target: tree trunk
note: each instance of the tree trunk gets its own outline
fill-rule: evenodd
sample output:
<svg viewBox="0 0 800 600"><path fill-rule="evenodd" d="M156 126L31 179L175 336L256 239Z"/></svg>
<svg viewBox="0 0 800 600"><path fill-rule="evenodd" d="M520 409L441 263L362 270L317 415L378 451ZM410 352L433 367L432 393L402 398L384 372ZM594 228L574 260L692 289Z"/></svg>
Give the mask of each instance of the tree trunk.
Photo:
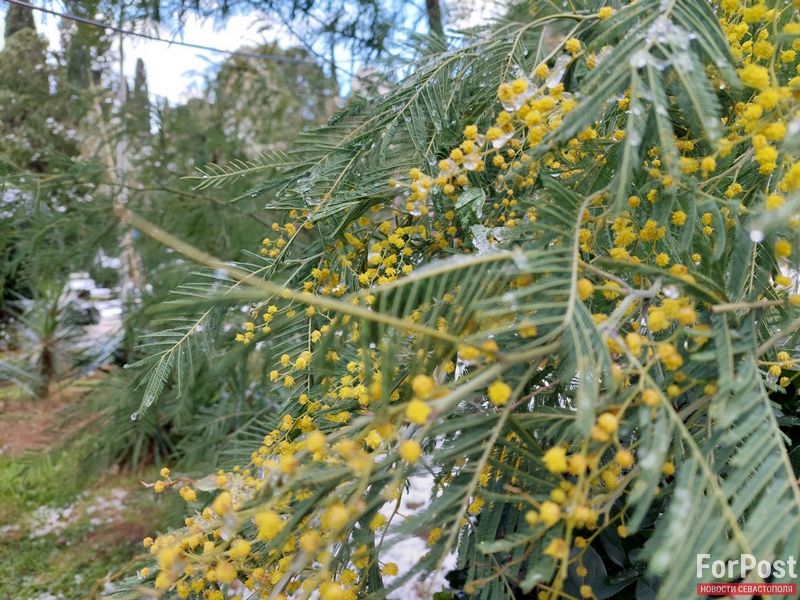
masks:
<svg viewBox="0 0 800 600"><path fill-rule="evenodd" d="M430 32L438 36L442 37L444 33L440 0L426 0L426 9L429 27Z"/></svg>

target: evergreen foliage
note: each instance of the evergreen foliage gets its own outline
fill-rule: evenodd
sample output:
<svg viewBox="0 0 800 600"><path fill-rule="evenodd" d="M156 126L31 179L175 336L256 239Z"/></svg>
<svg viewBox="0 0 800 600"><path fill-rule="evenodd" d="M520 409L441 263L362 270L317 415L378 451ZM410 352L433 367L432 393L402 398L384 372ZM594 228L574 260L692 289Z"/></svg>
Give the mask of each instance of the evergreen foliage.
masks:
<svg viewBox="0 0 800 600"><path fill-rule="evenodd" d="M228 449L235 467L197 480L165 472L154 491L178 490L193 512L185 528L145 541L157 564L137 585L182 597L221 598L237 578L250 590L274 597L318 591L322 600L385 596L415 574L437 569L451 551L458 557L453 582L464 597L685 597L694 593L696 555L734 561L741 553L786 558L800 554L800 493L788 446L796 404L787 398L796 374L799 295L796 278L800 163L790 134L797 117L797 8L785 2L751 3L640 0L627 5L576 2L567 9L544 3L475 37L454 38L452 48L422 58L413 72L382 96L355 100L324 127L299 135L295 148L257 160L209 166L198 176L199 187L223 189L241 175L276 170L253 187L277 222L251 260L233 267L140 220L135 221L155 239L218 271L214 282L183 289L203 312L150 339L157 351L140 364L148 367L141 413L145 415L171 380L185 385L198 373L189 357L205 350L227 308L250 302L235 339L268 363L267 397L281 407L241 425ZM428 538L429 551L401 578L383 557L387 548L412 534ZM409 478L427 474L434 480L429 503L415 515L396 515Z"/></svg>
<svg viewBox="0 0 800 600"><path fill-rule="evenodd" d="M630 3L581 0L516 5L499 22L444 37L439 2L425 2L431 36L417 39L417 57L351 95L336 114L338 87L326 64L256 62L233 56L210 75L204 94L181 105L151 102L141 61L126 103L114 106L102 84L111 41L102 32L71 25L65 55L51 62L25 11L14 12L0 59L0 186L8 219L0 222L3 285L33 295L34 282L59 280L103 250L126 244L147 274L127 308L127 369L106 379L84 406L97 418L81 433L95 460L171 463L151 485L156 494L178 494L187 504L186 526L145 539L142 569L117 585L112 597L221 600L230 595L331 600L384 598L453 560L448 598L684 598L695 594L697 555L726 562L746 553L768 560L800 556L800 403L797 398L800 286L800 112L800 5L782 0L639 0ZM256 5L363 58L385 55L409 7L391 2L152 3L138 8L159 20L169 10L217 16ZM28 311L32 370L0 363L4 377L35 390L59 373L52 350L74 338L57 292ZM403 574L387 553L412 535L425 540L427 551ZM421 481L430 487L427 503L406 512L405 499ZM317 53L310 35L306 49L252 48L307 60ZM73 2L69 10L92 17L102 3Z"/></svg>
<svg viewBox="0 0 800 600"><path fill-rule="evenodd" d="M32 10L26 7L11 4L6 13L4 31L4 38L7 42L15 33L25 29L35 30L36 29Z"/></svg>

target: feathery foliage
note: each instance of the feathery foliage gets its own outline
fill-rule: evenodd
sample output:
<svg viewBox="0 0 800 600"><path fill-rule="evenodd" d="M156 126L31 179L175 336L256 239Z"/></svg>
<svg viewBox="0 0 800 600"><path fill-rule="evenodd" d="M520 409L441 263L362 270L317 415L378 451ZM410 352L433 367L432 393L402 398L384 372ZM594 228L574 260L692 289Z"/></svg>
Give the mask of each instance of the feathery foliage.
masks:
<svg viewBox="0 0 800 600"><path fill-rule="evenodd" d="M531 14L456 40L444 51L421 58L414 71L381 97L357 99L325 126L299 135L294 149L250 163L206 167L200 186L231 183L240 173L275 170L249 191L266 199L275 224L247 266L226 264L151 227L152 236L231 278L226 291L196 287L201 317L156 335L146 403L155 399L173 369L226 326L204 327L208 311L235 324L233 306L245 302L250 313L234 337L263 360L265 406L240 422L227 450L232 469L197 480L169 474L155 484L157 493L175 487L195 511L185 528L145 542L158 561L153 574L122 586L116 597L133 597L147 586L180 597L220 598L237 578L249 589L274 597L383 598L414 576L439 568L452 552L457 566L450 580L465 597L641 597L682 598L694 593L696 555L734 561L742 552L771 560L800 554L800 493L782 424L795 408L787 399L797 363L798 308L797 281L799 164L790 133L796 127L798 10L789 4L641 0L621 6L579 1L568 9L537 3ZM429 549L413 570L401 575L386 557L393 544L413 534L426 537ZM423 477L431 487L429 503L412 515L400 510L409 480Z"/></svg>

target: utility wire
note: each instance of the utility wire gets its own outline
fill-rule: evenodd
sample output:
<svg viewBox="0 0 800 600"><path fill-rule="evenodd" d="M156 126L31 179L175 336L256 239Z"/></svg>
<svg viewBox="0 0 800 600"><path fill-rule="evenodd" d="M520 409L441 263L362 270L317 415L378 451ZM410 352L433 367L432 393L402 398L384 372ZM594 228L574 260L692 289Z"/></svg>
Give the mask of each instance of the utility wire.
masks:
<svg viewBox="0 0 800 600"><path fill-rule="evenodd" d="M246 58L270 60L277 62L290 63L301 63L319 65L316 60L281 55L262 53L255 53L223 49L194 43L165 39L152 35L131 30L124 29L108 24L75 15L60 12L47 8L33 5L22 0L5 0L6 2L90 26L122 34L173 45L182 46L201 50Z"/></svg>

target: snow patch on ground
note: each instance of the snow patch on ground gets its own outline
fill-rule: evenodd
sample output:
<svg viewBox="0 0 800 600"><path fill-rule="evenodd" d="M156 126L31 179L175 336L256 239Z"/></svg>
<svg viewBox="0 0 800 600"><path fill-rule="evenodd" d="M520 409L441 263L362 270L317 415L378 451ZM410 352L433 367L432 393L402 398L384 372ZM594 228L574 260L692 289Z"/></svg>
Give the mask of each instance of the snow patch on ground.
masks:
<svg viewBox="0 0 800 600"><path fill-rule="evenodd" d="M74 504L70 504L63 507L50 507L44 505L39 507L31 514L30 533L30 538L35 538L57 533L62 531L75 522L77 516Z"/></svg>
<svg viewBox="0 0 800 600"><path fill-rule="evenodd" d="M456 555L451 553L446 556L440 569L428 574L419 574L392 592L386 597L392 600L430 600L436 592L449 589L449 584L445 577L447 573L455 568ZM380 561L384 563L391 562L398 564L398 575L384 577L384 582L388 587L396 580L412 569L429 550L426 539L417 536L413 536L396 542L381 552ZM409 480L409 488L403 495L398 512L392 519L392 523L388 535L391 536L391 529L397 526L406 518L426 508L430 502L434 482L432 476L411 476ZM380 510L389 519L395 511L395 503L389 503Z"/></svg>
<svg viewBox="0 0 800 600"><path fill-rule="evenodd" d="M124 505L128 492L121 488L113 488L105 495L96 497L81 509L77 502L60 507L53 507L45 505L40 506L30 514L28 526L30 531L29 537L33 539L62 532L85 516L89 518L89 523L92 528L111 523L120 518L120 510Z"/></svg>
<svg viewBox="0 0 800 600"><path fill-rule="evenodd" d="M441 568L428 574L420 573L387 595L388 600L432 600L435 593L451 589L445 575L455 568L457 558L454 553L449 553L443 561ZM395 514L396 502L388 502L380 511L387 519L391 519L391 524L387 533L387 539L392 536L392 530L410 516L424 509L429 505L434 483L433 476L409 476L408 489L404 491L399 508ZM418 536L408 536L401 540L393 542L382 549L379 556L380 563L396 563L398 567L398 576L383 576L383 582L387 587L412 569L429 550L426 539ZM247 595L246 589L236 589L237 593L244 593L247 600L254 600L258 594ZM314 591L308 596L309 600L319 600L319 591ZM307 597L303 594L299 593L290 597L294 600Z"/></svg>

